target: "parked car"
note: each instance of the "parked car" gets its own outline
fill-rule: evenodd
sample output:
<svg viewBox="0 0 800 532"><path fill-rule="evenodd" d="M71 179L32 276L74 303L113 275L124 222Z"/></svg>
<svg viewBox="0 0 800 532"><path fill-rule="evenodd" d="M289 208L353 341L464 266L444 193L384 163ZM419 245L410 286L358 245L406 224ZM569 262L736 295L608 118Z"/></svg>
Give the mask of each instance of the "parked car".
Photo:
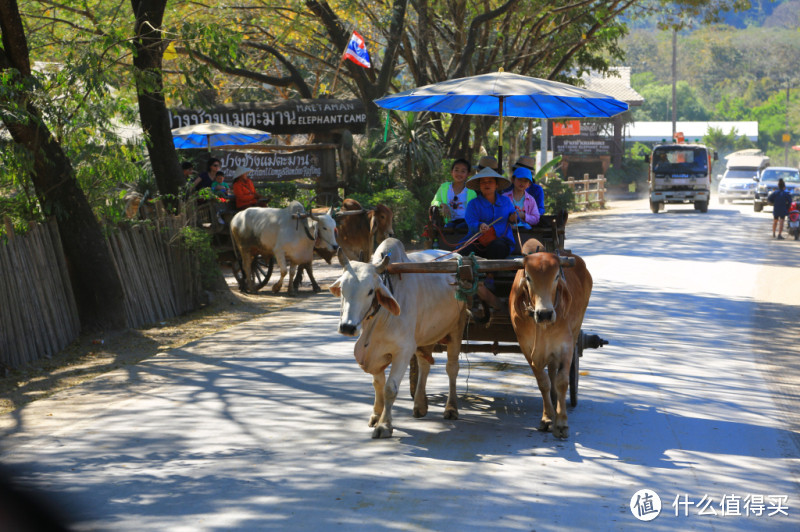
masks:
<svg viewBox="0 0 800 532"><path fill-rule="evenodd" d="M721 204L727 201L752 201L754 200L757 183L758 171L754 169L732 169L728 168L725 172L718 186L718 200Z"/></svg>
<svg viewBox="0 0 800 532"><path fill-rule="evenodd" d="M757 184L754 201L754 212L761 212L767 203L767 198L771 192L777 189L778 180L783 179L786 185L786 190L796 199L800 198L800 172L797 168L787 167L770 167L765 169L760 173Z"/></svg>

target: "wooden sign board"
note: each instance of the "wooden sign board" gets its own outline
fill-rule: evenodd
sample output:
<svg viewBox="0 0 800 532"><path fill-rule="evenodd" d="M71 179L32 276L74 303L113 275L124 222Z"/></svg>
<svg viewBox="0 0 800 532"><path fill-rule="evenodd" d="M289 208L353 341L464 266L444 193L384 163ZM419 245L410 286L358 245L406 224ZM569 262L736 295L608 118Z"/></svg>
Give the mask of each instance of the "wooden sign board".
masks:
<svg viewBox="0 0 800 532"><path fill-rule="evenodd" d="M611 154L613 147L613 141L609 139L590 137L575 136L573 137L553 137L553 152L557 154L570 155L586 155L590 156L607 155Z"/></svg>
<svg viewBox="0 0 800 532"><path fill-rule="evenodd" d="M366 111L362 100L305 99L284 101L279 103L242 103L217 106L207 110L175 108L170 110L170 125L172 129L185 126L209 122L222 123L232 126L252 128L268 132L274 135L303 134L347 129L352 133L364 133L366 126Z"/></svg>
<svg viewBox="0 0 800 532"><path fill-rule="evenodd" d="M256 184L265 183L291 181L303 178L318 180L323 174L323 164L322 150L302 150L289 153L269 152L264 153L227 151L214 152L214 156L220 159L222 163L222 170L226 175L226 182L232 181L234 169L238 167L247 167L253 170L249 175Z"/></svg>

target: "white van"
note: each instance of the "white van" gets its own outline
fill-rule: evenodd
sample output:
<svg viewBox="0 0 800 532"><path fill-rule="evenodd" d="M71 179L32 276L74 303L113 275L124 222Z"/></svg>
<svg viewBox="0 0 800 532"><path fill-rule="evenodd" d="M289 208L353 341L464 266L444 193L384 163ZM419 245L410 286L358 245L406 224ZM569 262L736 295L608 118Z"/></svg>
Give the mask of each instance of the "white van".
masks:
<svg viewBox="0 0 800 532"><path fill-rule="evenodd" d="M755 197L758 176L763 169L769 166L771 160L759 150L743 150L726 156L727 164L726 170L718 187L718 200L721 205L727 201L745 201L752 202Z"/></svg>

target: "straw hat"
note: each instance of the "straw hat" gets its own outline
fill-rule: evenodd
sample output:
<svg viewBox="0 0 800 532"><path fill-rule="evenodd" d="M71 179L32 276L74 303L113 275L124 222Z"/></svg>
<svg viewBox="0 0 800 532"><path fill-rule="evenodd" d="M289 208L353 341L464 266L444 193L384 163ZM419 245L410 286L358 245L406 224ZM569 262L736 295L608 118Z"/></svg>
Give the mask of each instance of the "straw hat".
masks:
<svg viewBox="0 0 800 532"><path fill-rule="evenodd" d="M492 169L487 167L481 170L471 177L469 179L466 183L466 187L475 191L480 191L480 179L486 177L494 177L497 181L497 190L503 190L511 186L511 182L507 179Z"/></svg>
<svg viewBox="0 0 800 532"><path fill-rule="evenodd" d="M535 159L529 156L520 156L514 165L513 168L521 167L526 168L532 172L536 171L535 170L536 164Z"/></svg>
<svg viewBox="0 0 800 532"><path fill-rule="evenodd" d="M245 174L253 171L251 168L247 167L238 166L234 169L233 174L233 178L235 179Z"/></svg>
<svg viewBox="0 0 800 532"><path fill-rule="evenodd" d="M478 170L485 168L490 168L497 171L498 166L498 162L496 158L492 156L482 156L479 161L477 167Z"/></svg>

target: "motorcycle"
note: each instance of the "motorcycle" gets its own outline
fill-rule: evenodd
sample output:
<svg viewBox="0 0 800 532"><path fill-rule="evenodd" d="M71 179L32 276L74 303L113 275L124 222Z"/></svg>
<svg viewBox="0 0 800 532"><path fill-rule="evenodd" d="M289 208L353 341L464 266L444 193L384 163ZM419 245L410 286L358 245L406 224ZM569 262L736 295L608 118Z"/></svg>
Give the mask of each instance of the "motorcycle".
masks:
<svg viewBox="0 0 800 532"><path fill-rule="evenodd" d="M790 206L788 217L788 225L787 230L789 235L794 237L794 240L798 240L800 236L800 210L798 210L797 202L792 202Z"/></svg>

